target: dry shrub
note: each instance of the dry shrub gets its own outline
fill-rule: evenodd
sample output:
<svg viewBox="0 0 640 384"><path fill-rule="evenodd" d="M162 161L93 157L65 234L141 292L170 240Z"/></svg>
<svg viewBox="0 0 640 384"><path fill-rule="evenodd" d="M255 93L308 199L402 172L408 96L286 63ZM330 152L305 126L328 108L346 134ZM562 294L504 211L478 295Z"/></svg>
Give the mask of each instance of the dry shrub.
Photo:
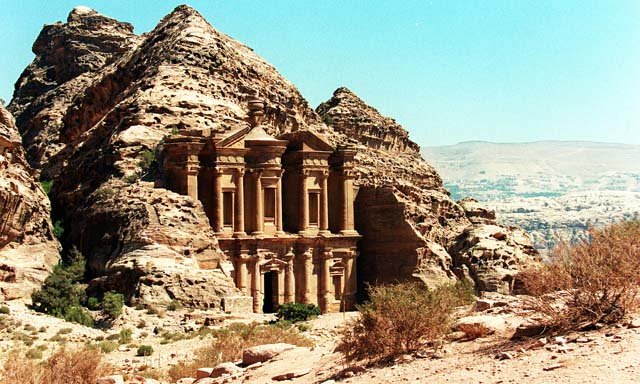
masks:
<svg viewBox="0 0 640 384"><path fill-rule="evenodd" d="M2 384L38 384L42 383L53 384L95 384L98 378L107 374L108 367L102 363L102 355L94 350L85 349L73 350L68 350L61 348L52 355L46 362L38 363L24 358L19 350L14 350L9 353L2 368Z"/></svg>
<svg viewBox="0 0 640 384"><path fill-rule="evenodd" d="M213 367L223 362L239 360L242 356L242 351L247 348L259 345L278 343L286 343L299 346L308 347L313 346L313 342L298 332L295 327L284 329L280 327L266 325L235 323L226 328L213 333L214 339L211 344L196 351L196 358L191 362L180 362L169 369L169 376L174 380L186 377L193 377L197 369L203 367Z"/></svg>
<svg viewBox="0 0 640 384"><path fill-rule="evenodd" d="M592 328L599 324L614 324L623 320L626 314L638 308L638 299L640 279L640 222L624 222L599 230L590 230L588 239L571 246L564 244L554 250L549 264L539 269L528 271L519 276L527 292L533 296L532 306L544 316L544 321L551 332L561 332L569 330L583 330Z"/></svg>
<svg viewBox="0 0 640 384"><path fill-rule="evenodd" d="M457 329L465 334L464 340L473 340L490 335L493 331L489 328L482 324L476 323L470 323L466 324L460 324Z"/></svg>
<svg viewBox="0 0 640 384"><path fill-rule="evenodd" d="M456 307L470 302L471 294L468 286L457 285L446 285L430 290L418 283L397 283L399 284L382 285L369 287L370 302L358 307L361 316L346 325L342 332L341 340L338 350L343 352L347 361L355 361L366 360L371 363L389 359L399 355L413 352L423 347L425 343L439 341L449 332L451 324L451 314Z"/></svg>

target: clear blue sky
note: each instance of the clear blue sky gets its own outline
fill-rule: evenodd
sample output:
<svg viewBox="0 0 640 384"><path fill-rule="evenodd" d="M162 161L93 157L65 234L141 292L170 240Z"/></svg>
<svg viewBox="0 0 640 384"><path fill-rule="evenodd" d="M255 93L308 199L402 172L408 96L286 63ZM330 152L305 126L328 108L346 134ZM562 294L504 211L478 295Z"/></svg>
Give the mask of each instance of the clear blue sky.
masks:
<svg viewBox="0 0 640 384"><path fill-rule="evenodd" d="M193 0L188 3L199 10L214 27L249 45L296 85L313 106L328 98L336 87L346 85L383 113L395 118L411 132L411 137L421 145L438 145L470 140L513 142L551 139L608 141L640 144L640 0L541 0L325 1L234 1ZM0 17L0 98L11 99L14 83L22 70L32 59L31 46L43 24L65 19L75 5L87 5L104 14L133 24L137 33L147 32L180 1L99 0L4 0Z"/></svg>

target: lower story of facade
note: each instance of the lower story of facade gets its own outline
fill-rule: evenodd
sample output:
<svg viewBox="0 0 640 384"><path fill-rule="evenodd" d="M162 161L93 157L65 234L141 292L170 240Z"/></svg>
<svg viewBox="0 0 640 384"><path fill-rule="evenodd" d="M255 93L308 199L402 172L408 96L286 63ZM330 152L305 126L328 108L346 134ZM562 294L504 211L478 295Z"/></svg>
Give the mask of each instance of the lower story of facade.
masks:
<svg viewBox="0 0 640 384"><path fill-rule="evenodd" d="M234 267L232 274L238 289L244 294L252 298L253 313L273 313L282 303L308 303L318 305L323 313L354 309L357 291L356 266L358 235L344 235L332 234L307 237L300 235L285 234L281 236L275 236L236 238L223 238L219 240L220 246L232 262Z"/></svg>

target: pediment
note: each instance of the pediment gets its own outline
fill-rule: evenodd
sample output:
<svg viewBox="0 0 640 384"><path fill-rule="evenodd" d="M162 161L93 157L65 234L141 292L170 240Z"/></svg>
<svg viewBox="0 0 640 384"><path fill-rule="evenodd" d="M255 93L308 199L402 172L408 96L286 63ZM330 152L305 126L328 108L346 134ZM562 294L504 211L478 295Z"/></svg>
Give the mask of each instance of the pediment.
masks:
<svg viewBox="0 0 640 384"><path fill-rule="evenodd" d="M335 149L324 136L311 130L301 130L293 132L287 133L280 136L279 139L288 141L287 149L289 150L320 151L321 152L333 152Z"/></svg>

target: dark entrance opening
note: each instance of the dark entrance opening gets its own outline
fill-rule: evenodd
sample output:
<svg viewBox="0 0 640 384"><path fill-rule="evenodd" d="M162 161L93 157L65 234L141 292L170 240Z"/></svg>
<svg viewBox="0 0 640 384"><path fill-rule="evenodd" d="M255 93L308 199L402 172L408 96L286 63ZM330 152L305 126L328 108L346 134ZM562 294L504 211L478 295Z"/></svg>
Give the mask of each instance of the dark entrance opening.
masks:
<svg viewBox="0 0 640 384"><path fill-rule="evenodd" d="M274 297L277 291L276 286L278 282L278 276L276 271L271 271L264 274L264 286L263 309L263 313L271 313L275 312Z"/></svg>

